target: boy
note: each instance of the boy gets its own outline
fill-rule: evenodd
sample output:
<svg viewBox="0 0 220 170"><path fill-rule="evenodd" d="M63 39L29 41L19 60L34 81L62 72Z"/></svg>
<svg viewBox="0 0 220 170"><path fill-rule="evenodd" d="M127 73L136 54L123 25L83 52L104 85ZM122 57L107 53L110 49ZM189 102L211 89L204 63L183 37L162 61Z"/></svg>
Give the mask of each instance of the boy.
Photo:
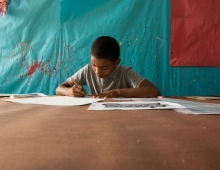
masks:
<svg viewBox="0 0 220 170"><path fill-rule="evenodd" d="M81 69L63 83L56 88L56 95L63 95L75 97L81 97L86 96L86 90L81 86L87 85L90 91L90 94L95 98L115 98L120 97L133 98L152 97L156 97L160 95L160 92L158 88L150 82L136 73L129 67L121 66L119 65L120 61L120 48L118 42L114 38L107 36L101 36L96 39L93 44L91 48L91 64L88 64Z"/></svg>

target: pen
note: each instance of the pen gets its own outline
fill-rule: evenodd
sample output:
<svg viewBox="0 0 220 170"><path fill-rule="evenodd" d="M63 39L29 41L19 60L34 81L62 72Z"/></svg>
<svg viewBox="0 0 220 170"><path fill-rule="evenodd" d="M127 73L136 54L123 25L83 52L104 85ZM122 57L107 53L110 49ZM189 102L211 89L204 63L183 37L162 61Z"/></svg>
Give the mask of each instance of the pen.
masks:
<svg viewBox="0 0 220 170"><path fill-rule="evenodd" d="M76 85L78 85L78 83L71 77L72 82Z"/></svg>

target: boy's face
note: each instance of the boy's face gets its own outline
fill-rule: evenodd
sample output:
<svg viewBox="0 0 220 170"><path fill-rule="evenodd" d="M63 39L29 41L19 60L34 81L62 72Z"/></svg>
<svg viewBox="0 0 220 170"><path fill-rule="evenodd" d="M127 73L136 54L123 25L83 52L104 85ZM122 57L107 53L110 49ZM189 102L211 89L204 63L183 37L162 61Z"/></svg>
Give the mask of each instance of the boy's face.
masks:
<svg viewBox="0 0 220 170"><path fill-rule="evenodd" d="M120 62L120 58L118 58L116 62L111 61L107 59L97 59L96 57L92 56L91 57L92 68L96 75L100 78L104 78L108 76Z"/></svg>

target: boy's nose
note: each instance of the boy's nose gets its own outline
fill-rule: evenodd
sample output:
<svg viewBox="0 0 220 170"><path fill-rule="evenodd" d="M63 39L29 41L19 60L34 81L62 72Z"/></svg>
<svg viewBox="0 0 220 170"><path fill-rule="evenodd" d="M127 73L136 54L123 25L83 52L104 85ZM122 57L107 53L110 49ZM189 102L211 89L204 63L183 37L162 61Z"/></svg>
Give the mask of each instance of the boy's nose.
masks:
<svg viewBox="0 0 220 170"><path fill-rule="evenodd" d="M95 72L98 77L102 77L102 73L103 75L102 70L98 69L97 68Z"/></svg>
<svg viewBox="0 0 220 170"><path fill-rule="evenodd" d="M96 74L100 74L101 72L101 70L97 68L96 69Z"/></svg>

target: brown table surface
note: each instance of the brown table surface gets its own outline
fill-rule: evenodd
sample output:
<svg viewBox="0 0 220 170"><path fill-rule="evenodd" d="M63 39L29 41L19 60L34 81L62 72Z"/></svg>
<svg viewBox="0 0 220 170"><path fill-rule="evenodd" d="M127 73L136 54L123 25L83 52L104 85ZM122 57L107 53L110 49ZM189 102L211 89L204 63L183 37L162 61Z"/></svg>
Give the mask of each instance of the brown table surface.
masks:
<svg viewBox="0 0 220 170"><path fill-rule="evenodd" d="M63 169L80 170L95 170L99 169L106 170L188 170L220 170L220 115L186 115L170 110L151 110L117 111L87 111L89 105L81 106L50 106L29 104L27 105L15 103L5 102L0 99L0 170L41 170L45 169L50 170L59 170ZM218 100L214 102L220 103Z"/></svg>

